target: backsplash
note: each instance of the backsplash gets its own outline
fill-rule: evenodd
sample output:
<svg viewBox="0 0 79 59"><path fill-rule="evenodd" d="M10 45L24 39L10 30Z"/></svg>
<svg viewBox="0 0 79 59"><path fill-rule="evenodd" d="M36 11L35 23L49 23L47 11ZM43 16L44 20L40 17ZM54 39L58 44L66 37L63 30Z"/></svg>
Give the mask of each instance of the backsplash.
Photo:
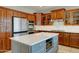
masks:
<svg viewBox="0 0 79 59"><path fill-rule="evenodd" d="M64 26L64 22L63 19L61 19L53 21L53 26Z"/></svg>
<svg viewBox="0 0 79 59"><path fill-rule="evenodd" d="M49 26L51 25L47 26L37 26L36 24L35 29L36 30L45 30L49 31L54 30L59 30L72 31L78 31L79 33L79 26Z"/></svg>

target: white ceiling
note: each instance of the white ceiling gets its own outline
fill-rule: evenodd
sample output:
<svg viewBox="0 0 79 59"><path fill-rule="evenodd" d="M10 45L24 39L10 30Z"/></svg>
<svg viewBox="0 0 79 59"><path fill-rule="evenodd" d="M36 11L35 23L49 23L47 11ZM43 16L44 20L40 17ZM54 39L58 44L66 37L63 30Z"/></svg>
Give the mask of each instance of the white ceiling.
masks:
<svg viewBox="0 0 79 59"><path fill-rule="evenodd" d="M51 11L52 10L61 8L70 9L76 9L77 8L78 10L79 6L5 6L5 7L17 10L29 13L37 13L35 12L40 13L47 13Z"/></svg>

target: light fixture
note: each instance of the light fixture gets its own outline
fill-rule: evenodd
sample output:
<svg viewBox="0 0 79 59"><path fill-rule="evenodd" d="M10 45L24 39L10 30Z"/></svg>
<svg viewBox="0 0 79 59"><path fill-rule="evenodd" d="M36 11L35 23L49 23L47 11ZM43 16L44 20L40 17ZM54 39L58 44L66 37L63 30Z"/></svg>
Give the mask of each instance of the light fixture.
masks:
<svg viewBox="0 0 79 59"><path fill-rule="evenodd" d="M42 7L44 6L39 6Z"/></svg>

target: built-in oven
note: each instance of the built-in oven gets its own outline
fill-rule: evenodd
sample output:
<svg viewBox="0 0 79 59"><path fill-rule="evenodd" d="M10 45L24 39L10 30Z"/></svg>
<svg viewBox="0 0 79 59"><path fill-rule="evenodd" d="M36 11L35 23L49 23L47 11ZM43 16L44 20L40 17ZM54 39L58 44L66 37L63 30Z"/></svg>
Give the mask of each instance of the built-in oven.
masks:
<svg viewBox="0 0 79 59"><path fill-rule="evenodd" d="M49 38L51 39L46 40L46 52L50 50L53 46L53 42L52 39L54 38Z"/></svg>
<svg viewBox="0 0 79 59"><path fill-rule="evenodd" d="M34 29L34 21L29 21L29 26L28 24L29 31L33 31Z"/></svg>

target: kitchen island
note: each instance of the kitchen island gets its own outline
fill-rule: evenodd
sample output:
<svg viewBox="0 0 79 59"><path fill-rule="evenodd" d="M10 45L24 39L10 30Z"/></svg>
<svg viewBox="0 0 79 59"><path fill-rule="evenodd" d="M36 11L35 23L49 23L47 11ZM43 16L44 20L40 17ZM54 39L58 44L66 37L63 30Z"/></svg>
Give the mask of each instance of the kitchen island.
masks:
<svg viewBox="0 0 79 59"><path fill-rule="evenodd" d="M11 38L12 42L12 53L49 53L53 52L53 53L57 52L58 48L58 34L56 33L49 33L39 32L41 33L36 33L28 35L19 36L17 37L13 37Z"/></svg>

